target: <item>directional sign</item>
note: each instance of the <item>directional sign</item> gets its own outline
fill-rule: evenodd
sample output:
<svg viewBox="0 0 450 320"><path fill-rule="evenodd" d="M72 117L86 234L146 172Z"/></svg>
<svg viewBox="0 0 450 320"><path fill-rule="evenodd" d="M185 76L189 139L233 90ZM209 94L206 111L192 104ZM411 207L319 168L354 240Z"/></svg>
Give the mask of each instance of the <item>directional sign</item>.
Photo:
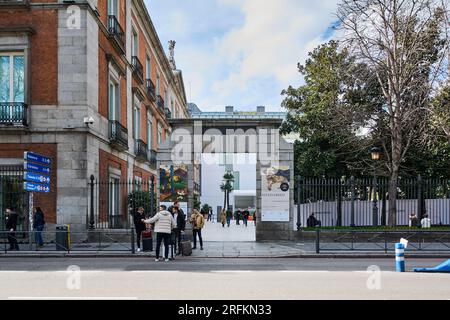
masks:
<svg viewBox="0 0 450 320"><path fill-rule="evenodd" d="M47 167L32 163L28 162L24 162L24 170L42 174L50 174L50 170L52 170L48 167Z"/></svg>
<svg viewBox="0 0 450 320"><path fill-rule="evenodd" d="M24 180L31 182L33 182L45 184L50 184L50 177L45 175L29 172L25 172L24 175Z"/></svg>
<svg viewBox="0 0 450 320"><path fill-rule="evenodd" d="M42 165L49 166L51 165L51 159L47 157L31 152L24 152L24 160L34 162Z"/></svg>
<svg viewBox="0 0 450 320"><path fill-rule="evenodd" d="M44 184L43 185L30 182L24 182L24 189L25 191L43 193L49 193L50 191L50 185Z"/></svg>

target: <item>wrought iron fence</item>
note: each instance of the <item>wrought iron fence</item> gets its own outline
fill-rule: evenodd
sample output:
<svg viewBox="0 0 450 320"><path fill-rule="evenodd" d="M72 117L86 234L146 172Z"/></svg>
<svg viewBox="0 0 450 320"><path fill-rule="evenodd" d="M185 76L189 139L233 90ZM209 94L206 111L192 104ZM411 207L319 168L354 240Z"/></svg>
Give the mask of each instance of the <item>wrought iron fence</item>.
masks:
<svg viewBox="0 0 450 320"><path fill-rule="evenodd" d="M88 202L86 216L86 222L87 228L91 230L104 229L128 229L134 227L133 215L140 207L144 208L144 212L146 216L152 216L157 212L156 203L155 184L154 179L130 180L125 181L123 180L111 178L107 181L101 181L97 180L92 176L90 181L87 186L90 190L88 198Z"/></svg>
<svg viewBox="0 0 450 320"><path fill-rule="evenodd" d="M373 178L357 178L345 179L297 178L297 209L296 222L299 227L311 226L308 222L308 218L313 214L322 227L389 225L389 181L385 178L378 178L375 182ZM398 194L396 202L396 217L395 226L408 226L426 216L430 219L432 225L450 225L450 179L424 179L418 178L400 178L397 186ZM417 220L411 219L415 215Z"/></svg>

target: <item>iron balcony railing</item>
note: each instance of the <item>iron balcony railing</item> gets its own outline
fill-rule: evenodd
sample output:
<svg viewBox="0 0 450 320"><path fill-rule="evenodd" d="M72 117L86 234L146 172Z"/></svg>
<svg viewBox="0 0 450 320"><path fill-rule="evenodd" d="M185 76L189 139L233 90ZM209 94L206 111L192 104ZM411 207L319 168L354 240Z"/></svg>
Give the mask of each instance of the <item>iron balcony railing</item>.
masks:
<svg viewBox="0 0 450 320"><path fill-rule="evenodd" d="M136 56L132 56L133 74L137 76L140 81L143 81L143 66L138 57Z"/></svg>
<svg viewBox="0 0 450 320"><path fill-rule="evenodd" d="M136 159L139 161L148 161L148 148L147 144L143 141L139 139L140 140L136 140L136 144L135 149Z"/></svg>
<svg viewBox="0 0 450 320"><path fill-rule="evenodd" d="M165 106L165 102L163 98L161 97L163 96L158 95L157 98L157 104L158 108L161 108L159 109L164 110Z"/></svg>
<svg viewBox="0 0 450 320"><path fill-rule="evenodd" d="M28 7L30 4L30 0L0 0L0 8L9 8L24 7L22 6Z"/></svg>
<svg viewBox="0 0 450 320"><path fill-rule="evenodd" d="M110 131L109 133L110 143L118 149L120 150L124 150L128 149L128 132L127 128L126 128L117 121L111 120L110 123Z"/></svg>
<svg viewBox="0 0 450 320"><path fill-rule="evenodd" d="M108 15L108 29L110 36L114 38L120 46L123 50L125 46L125 35L124 31L116 17L116 16L112 15Z"/></svg>
<svg viewBox="0 0 450 320"><path fill-rule="evenodd" d="M166 118L170 119L172 116L172 114L169 108L168 109L166 106L165 111Z"/></svg>
<svg viewBox="0 0 450 320"><path fill-rule="evenodd" d="M24 126L28 126L28 105L24 103L12 102L0 102L0 125Z"/></svg>
<svg viewBox="0 0 450 320"><path fill-rule="evenodd" d="M154 150L149 150L148 155L148 160L152 169L156 169L157 159L157 152Z"/></svg>
<svg viewBox="0 0 450 320"><path fill-rule="evenodd" d="M152 80L150 79L146 79L147 94L149 98L152 102L156 101L156 89L154 84Z"/></svg>

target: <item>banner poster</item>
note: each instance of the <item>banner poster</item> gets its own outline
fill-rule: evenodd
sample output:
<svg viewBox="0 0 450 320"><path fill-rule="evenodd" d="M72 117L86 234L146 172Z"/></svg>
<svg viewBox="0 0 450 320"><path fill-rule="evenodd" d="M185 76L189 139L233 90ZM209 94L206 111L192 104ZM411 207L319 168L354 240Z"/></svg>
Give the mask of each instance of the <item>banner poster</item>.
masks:
<svg viewBox="0 0 450 320"><path fill-rule="evenodd" d="M188 172L187 165L171 165L167 166L160 166L160 203L165 203L169 202L173 203L175 201L184 202L188 202Z"/></svg>
<svg viewBox="0 0 450 320"><path fill-rule="evenodd" d="M261 168L261 181L262 179L261 188L261 221L274 222L289 222L290 196L290 175L290 168L287 166L273 166L271 167Z"/></svg>

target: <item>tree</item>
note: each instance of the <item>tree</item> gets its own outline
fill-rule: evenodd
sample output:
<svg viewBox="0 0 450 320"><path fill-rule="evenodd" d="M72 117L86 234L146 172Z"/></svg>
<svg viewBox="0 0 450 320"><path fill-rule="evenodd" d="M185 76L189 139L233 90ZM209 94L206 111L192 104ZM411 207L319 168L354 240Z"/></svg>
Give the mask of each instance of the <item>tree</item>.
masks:
<svg viewBox="0 0 450 320"><path fill-rule="evenodd" d="M298 132L301 140L296 142L295 147L296 175L309 176L321 176L340 177L346 175L362 175L368 167L368 151L372 143L372 136L365 133L372 133L375 125L374 116L385 102L375 77L371 77L371 70L364 64L356 62L347 49L340 50L338 41L331 41L313 50L304 65L298 65L299 71L305 79L305 84L298 88L290 87L282 92L285 97L282 106L288 109L289 113L281 128L282 133Z"/></svg>
<svg viewBox="0 0 450 320"><path fill-rule="evenodd" d="M342 0L338 12L344 44L356 58L360 62L368 65L376 77L386 102L378 116L381 130L382 141L384 150L387 157L390 180L389 189L389 224L393 227L396 223L397 184L401 165L415 139L426 127L426 108L438 82L443 79L443 73L447 71L445 64L448 52L448 1L432 0Z"/></svg>
<svg viewBox="0 0 450 320"><path fill-rule="evenodd" d="M233 184L232 184L234 181L234 175L230 172L226 172L223 177L224 181L220 186L221 191L224 192L224 208L226 208L227 212L229 209L229 197L230 193L234 190Z"/></svg>

